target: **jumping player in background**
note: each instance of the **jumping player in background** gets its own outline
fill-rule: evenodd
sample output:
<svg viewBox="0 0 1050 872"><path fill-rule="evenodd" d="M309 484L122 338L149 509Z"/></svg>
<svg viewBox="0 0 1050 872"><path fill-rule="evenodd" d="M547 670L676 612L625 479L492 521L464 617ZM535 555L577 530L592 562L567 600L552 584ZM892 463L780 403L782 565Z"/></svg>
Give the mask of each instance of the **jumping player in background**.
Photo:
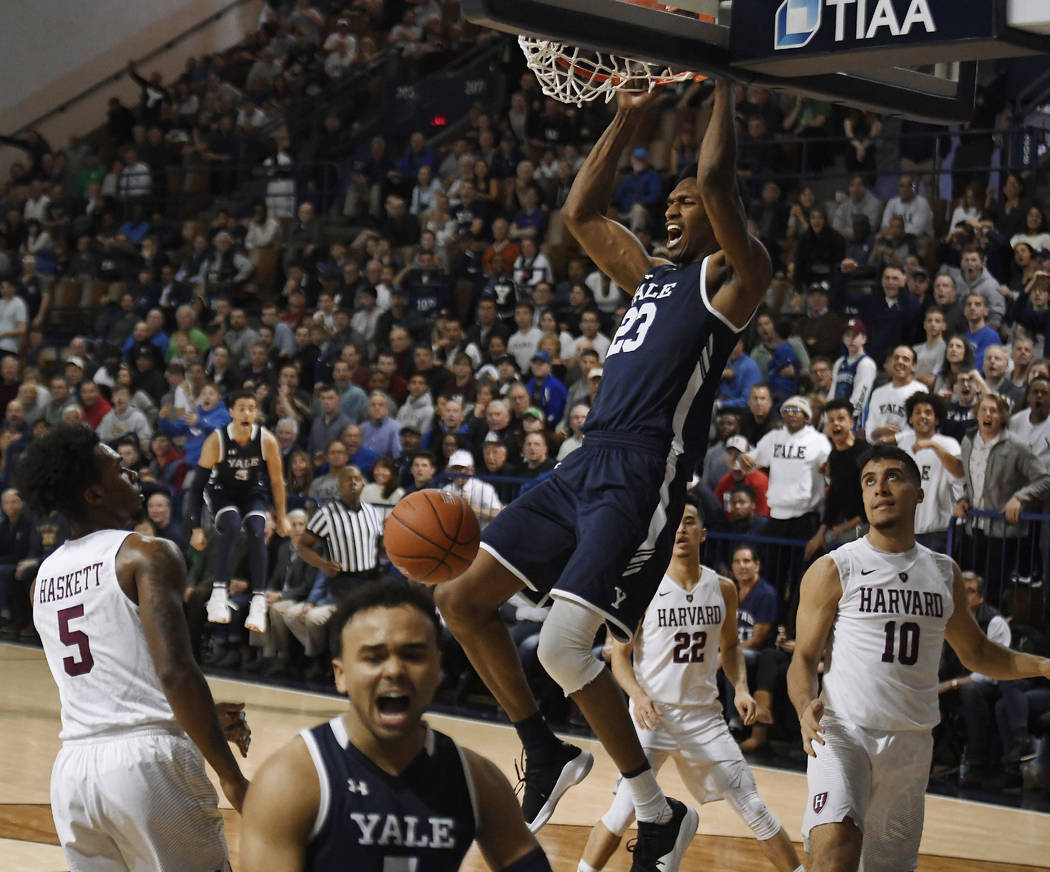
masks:
<svg viewBox="0 0 1050 872"><path fill-rule="evenodd" d="M700 549L707 535L697 498L687 494L670 564L632 642L613 642L612 672L628 696L641 744L655 772L672 756L685 785L699 803L725 798L753 831L778 872L798 872L802 868L791 840L760 798L753 776L723 717L716 679L719 662L736 689L735 705L745 725L755 722L757 706L748 689L744 656L738 644L736 585L700 563ZM577 872L595 872L605 867L634 816L629 792L619 789L609 810L592 830Z"/></svg>
<svg viewBox="0 0 1050 872"><path fill-rule="evenodd" d="M813 564L802 579L795 652L788 674L789 693L799 716L808 764L809 796L803 823L803 836L810 854L810 872L850 872L862 865L866 872L915 870L923 825L925 796L933 745L931 730L939 722L938 669L944 640L948 642L966 668L1001 680L1050 675L1050 660L1009 650L984 636L970 611L960 570L950 558L915 542L915 507L923 499L918 468L912 456L894 445L876 445L861 461L860 482L870 530L864 538L845 544ZM818 695L817 669L826 647L827 653L822 692Z"/></svg>
<svg viewBox="0 0 1050 872"><path fill-rule="evenodd" d="M188 518L193 529L189 545L201 552L208 540L201 526L202 500L206 486L208 503L220 540L213 590L206 607L208 621L221 624L230 623L228 586L236 541L243 523L249 537L249 569L252 597L245 628L264 633L267 628L267 606L265 595L267 576L267 552L264 532L267 508L272 504L275 512L278 536L289 535L280 445L272 433L256 423L258 414L256 399L250 391L233 391L228 397L232 423L209 434L203 446L188 498Z"/></svg>
<svg viewBox="0 0 1050 872"><path fill-rule="evenodd" d="M601 387L586 421L584 447L568 455L550 477L505 508L485 529L478 557L464 575L435 589L439 609L480 675L512 721L525 748L523 813L533 832L548 820L562 794L590 771L592 755L557 739L541 715L525 678L515 646L499 614L499 605L522 588L555 600L540 635L538 655L547 672L578 705L623 776L640 824L633 868L674 872L698 822L696 812L663 795L642 749L618 684L591 652L595 636L604 623L620 641L629 641L664 574L680 519L686 488L705 446L712 406L727 358L768 287L771 271L768 253L749 232L736 187L733 87L719 82L695 177L682 180L669 195L665 212L667 248L674 262L651 257L633 233L606 216L617 177L617 165L654 95L620 94L617 114L585 160L562 211L567 225L602 272L619 286L636 290L607 354Z"/></svg>
<svg viewBox="0 0 1050 872"><path fill-rule="evenodd" d="M127 531L144 511L136 473L123 466L120 456L85 427L61 425L28 446L18 468L19 491L40 518L57 509L70 521L72 536L40 565L34 593L34 622L60 694L63 744L51 774L51 804L57 832L71 870L153 869L165 872L213 872L230 866L217 798L204 770L204 758L216 771L226 798L239 811L248 785L226 741L236 742L245 756L250 737L240 704L216 704L192 654L183 608L186 574L182 556L172 542Z"/></svg>
<svg viewBox="0 0 1050 872"><path fill-rule="evenodd" d="M324 724L302 732L262 764L247 797L242 832L241 863L248 872L312 872L408 870L456 871L475 839L491 869L518 872L551 872L545 855L522 820L513 790L494 764L432 729L421 719L440 680L439 620L428 594L409 583L388 579L360 584L348 596L333 622L341 631L341 654L333 663L338 690L349 695L349 710Z"/></svg>

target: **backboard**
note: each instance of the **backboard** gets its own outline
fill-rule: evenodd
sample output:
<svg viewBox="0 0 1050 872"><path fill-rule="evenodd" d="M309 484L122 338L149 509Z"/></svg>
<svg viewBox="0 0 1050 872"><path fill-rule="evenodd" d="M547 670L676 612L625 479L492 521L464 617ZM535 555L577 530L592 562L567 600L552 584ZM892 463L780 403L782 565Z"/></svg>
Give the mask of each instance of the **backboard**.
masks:
<svg viewBox="0 0 1050 872"><path fill-rule="evenodd" d="M475 23L513 34L534 34L571 45L619 54L669 66L797 92L883 113L942 123L968 120L973 112L978 60L1050 52L1050 37L1035 28L1023 30L1010 26L1018 17L1011 0L680 0L672 7L650 0L460 0L465 16Z"/></svg>

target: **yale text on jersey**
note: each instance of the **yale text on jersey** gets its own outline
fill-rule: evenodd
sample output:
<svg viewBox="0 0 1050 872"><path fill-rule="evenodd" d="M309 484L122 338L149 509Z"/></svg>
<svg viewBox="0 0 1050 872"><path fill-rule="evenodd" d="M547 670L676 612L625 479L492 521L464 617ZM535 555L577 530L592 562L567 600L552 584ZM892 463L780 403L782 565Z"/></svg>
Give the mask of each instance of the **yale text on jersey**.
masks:
<svg viewBox="0 0 1050 872"><path fill-rule="evenodd" d="M37 580L37 601L42 604L71 598L77 595L99 587L101 583L100 570L103 564L101 560L67 574L50 578L42 578Z"/></svg>
<svg viewBox="0 0 1050 872"><path fill-rule="evenodd" d="M427 848L450 849L455 847L454 827L455 821L450 817L430 817L422 821L418 816L375 813L351 812L349 816L359 829L358 844L366 846L393 846L413 848Z"/></svg>

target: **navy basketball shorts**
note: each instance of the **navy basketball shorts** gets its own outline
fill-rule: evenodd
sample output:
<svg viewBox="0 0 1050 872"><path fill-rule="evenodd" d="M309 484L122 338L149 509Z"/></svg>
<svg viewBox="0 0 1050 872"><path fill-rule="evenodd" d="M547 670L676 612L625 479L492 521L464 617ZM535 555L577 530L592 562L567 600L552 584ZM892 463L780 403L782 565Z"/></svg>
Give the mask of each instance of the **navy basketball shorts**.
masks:
<svg viewBox="0 0 1050 872"><path fill-rule="evenodd" d="M481 547L519 578L539 602L549 595L579 602L603 616L617 639L630 640L667 568L684 505L684 494L694 464L670 452L661 454L657 446L620 434L588 433L583 446L567 456L548 479L524 493L500 512L483 531Z"/></svg>
<svg viewBox="0 0 1050 872"><path fill-rule="evenodd" d="M257 493L253 493L246 496L235 495L227 492L217 492L208 494L208 505L212 514L213 522L217 527L220 514L234 510L238 512L242 520L253 514L260 515L265 519L269 502L264 496Z"/></svg>

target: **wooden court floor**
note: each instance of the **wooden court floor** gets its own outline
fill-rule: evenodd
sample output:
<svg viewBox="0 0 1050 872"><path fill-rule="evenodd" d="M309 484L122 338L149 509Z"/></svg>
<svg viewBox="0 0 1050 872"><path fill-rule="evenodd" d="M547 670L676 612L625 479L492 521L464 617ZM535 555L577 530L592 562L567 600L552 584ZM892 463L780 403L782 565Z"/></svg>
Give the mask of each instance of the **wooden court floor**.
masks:
<svg viewBox="0 0 1050 872"><path fill-rule="evenodd" d="M56 872L67 868L56 839L49 804L49 772L59 746L58 695L40 650L0 643L0 872ZM919 869L928 872L1027 872L1050 868L1050 815L954 799L929 796ZM338 698L210 678L216 699L245 701L254 736L250 754L243 765L249 778L261 761L305 727L313 725L340 713L345 706ZM606 811L615 779L614 767L595 742L589 744L597 759L591 775L562 801L552 820L538 835L556 872L574 872L591 825ZM680 868L708 872L735 872L746 869L771 869L748 830L723 801L703 806L700 829ZM512 780L519 745L511 727L434 715L431 723L467 746L492 758ZM806 793L802 774L758 767L754 771L763 799L797 842ZM228 807L225 812L233 865L237 869L239 818ZM687 797L677 774L669 764L661 774L661 781L671 795ZM630 858L622 849L608 867L613 872L627 872ZM463 868L472 872L487 868L474 849Z"/></svg>

